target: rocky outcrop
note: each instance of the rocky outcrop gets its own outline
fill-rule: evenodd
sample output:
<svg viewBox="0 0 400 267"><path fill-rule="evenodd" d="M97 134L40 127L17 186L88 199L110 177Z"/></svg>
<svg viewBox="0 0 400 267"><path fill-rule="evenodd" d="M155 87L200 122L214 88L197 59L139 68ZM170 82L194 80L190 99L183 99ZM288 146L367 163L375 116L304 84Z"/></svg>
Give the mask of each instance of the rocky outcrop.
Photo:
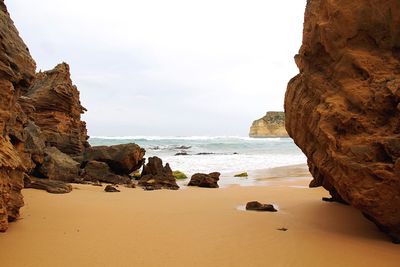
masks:
<svg viewBox="0 0 400 267"><path fill-rule="evenodd" d="M284 112L267 112L265 116L258 120L254 121L250 129L249 137L257 138L278 137L286 137L288 136L287 132L285 128L285 116Z"/></svg>
<svg viewBox="0 0 400 267"><path fill-rule="evenodd" d="M48 147L43 150L45 155L43 164L36 168L36 174L42 178L46 178L50 180L55 180L67 182L79 182L79 170L80 164L72 159L71 157L66 154L61 152L55 147Z"/></svg>
<svg viewBox="0 0 400 267"><path fill-rule="evenodd" d="M145 153L144 149L135 144L131 143L132 144L125 144L110 146L99 146L91 147L86 150L84 154L84 161L88 162L93 160L107 163L108 165L114 173L124 175L128 175L137 170L140 169L144 162L143 158Z"/></svg>
<svg viewBox="0 0 400 267"><path fill-rule="evenodd" d="M192 176L188 186L195 186L209 188L219 188L218 182L219 180L220 173L218 172L212 172L214 173L205 174L201 173L197 173Z"/></svg>
<svg viewBox="0 0 400 267"><path fill-rule="evenodd" d="M31 57L28 49L20 37L8 13L3 0L0 0L0 231L5 231L8 226L8 222L16 220L19 215L19 209L23 204L23 199L20 192L23 187L23 178L24 172L28 166L24 165L25 157L23 143L25 138L23 132L23 126L26 122L26 118L16 100L27 91L33 80L35 73L35 62Z"/></svg>
<svg viewBox="0 0 400 267"><path fill-rule="evenodd" d="M24 180L24 187L27 188L31 188L35 189L44 190L48 192L48 193L57 194L63 194L68 193L72 191L72 187L71 185L61 181L52 180L46 179L42 179L31 177L25 177Z"/></svg>
<svg viewBox="0 0 400 267"><path fill-rule="evenodd" d="M89 181L96 182L96 181L115 184L125 184L129 182L131 180L126 176L121 176L113 173L107 163L96 161L90 161L85 164L85 165L82 176L84 181Z"/></svg>
<svg viewBox="0 0 400 267"><path fill-rule="evenodd" d="M180 189L176 182L176 180L170 167L168 163L164 166L161 159L157 157L150 157L147 164L143 168L139 181L139 185L146 190L151 190L166 189L175 190Z"/></svg>
<svg viewBox="0 0 400 267"><path fill-rule="evenodd" d="M52 70L37 73L35 79L34 83L29 90L20 100L20 102L25 112L32 121L41 128L42 133L47 145L56 147L61 151L69 155L81 155L86 147L89 147L86 125L81 119L81 115L87 110L81 105L77 88L72 83L68 64L63 63L58 65Z"/></svg>
<svg viewBox="0 0 400 267"><path fill-rule="evenodd" d="M302 45L299 54L295 57L300 73L289 82L285 101L286 127L289 134L308 157L309 168L314 178L310 186L322 186L328 190L334 198L348 203L357 208L393 238L394 241L400 241L400 80L400 2L396 0L343 1L339 0L310 0L307 4Z"/></svg>

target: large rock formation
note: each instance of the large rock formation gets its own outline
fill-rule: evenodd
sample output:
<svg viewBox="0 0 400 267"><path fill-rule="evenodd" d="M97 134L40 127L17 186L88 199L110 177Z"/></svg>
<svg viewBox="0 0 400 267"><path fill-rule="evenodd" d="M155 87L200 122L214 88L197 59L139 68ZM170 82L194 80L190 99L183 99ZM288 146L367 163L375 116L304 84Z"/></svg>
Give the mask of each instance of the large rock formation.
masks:
<svg viewBox="0 0 400 267"><path fill-rule="evenodd" d="M267 112L265 116L260 119L253 122L250 131L249 136L255 138L278 137L286 137L288 136L287 132L285 128L285 116L284 112Z"/></svg>
<svg viewBox="0 0 400 267"><path fill-rule="evenodd" d="M81 115L86 109L80 104L79 93L76 87L72 83L68 64L64 63L58 65L52 70L37 73L35 81L29 90L20 100L20 102L25 112L36 125L40 127L45 140L48 145L57 147L61 151L70 155L81 155L89 145L87 141L88 137L85 122L81 121Z"/></svg>
<svg viewBox="0 0 400 267"><path fill-rule="evenodd" d="M308 157L309 167L314 179L310 186L322 186L328 190L334 198L345 201L360 210L396 241L400 241L400 47L400 2L396 0L373 0L357 1L335 0L309 0L306 7L303 40L303 44L295 60L301 72L289 82L285 101L286 127L289 134Z"/></svg>
<svg viewBox="0 0 400 267"><path fill-rule="evenodd" d="M8 13L3 0L0 0L0 231L5 231L8 226L8 222L17 219L19 215L19 209L23 204L22 196L20 192L23 187L23 178L24 172L28 166L24 166L24 158L25 160L23 141L24 141L23 126L26 122L26 117L23 113L17 101L20 96L25 93L31 84L35 74L35 62L31 57L28 49L20 37Z"/></svg>
<svg viewBox="0 0 400 267"><path fill-rule="evenodd" d="M128 144L124 144L109 146L97 146L91 147L86 150L84 154L84 162L94 161L92 160L107 163L108 165L114 173L124 175L128 175L137 170L140 169L144 162L144 158L145 150L137 145L132 143Z"/></svg>

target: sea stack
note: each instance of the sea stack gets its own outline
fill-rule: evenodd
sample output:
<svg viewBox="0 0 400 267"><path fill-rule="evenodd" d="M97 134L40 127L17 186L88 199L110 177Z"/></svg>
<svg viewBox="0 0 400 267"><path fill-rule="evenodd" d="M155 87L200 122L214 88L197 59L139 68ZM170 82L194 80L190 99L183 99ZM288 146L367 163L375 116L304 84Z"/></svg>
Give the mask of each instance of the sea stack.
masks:
<svg viewBox="0 0 400 267"><path fill-rule="evenodd" d="M260 119L254 121L251 126L249 136L255 138L280 137L286 137L288 136L287 132L285 128L285 112L268 111L265 116Z"/></svg>
<svg viewBox="0 0 400 267"><path fill-rule="evenodd" d="M368 1L312 0L307 2L302 46L295 58L300 73L289 82L285 98L286 128L289 134L308 157L309 168L314 178L310 185L314 187L321 186L328 190L334 199L346 202L358 209L368 218L377 224L379 228L391 236L395 242L400 242L400 76L400 2L396 0Z"/></svg>

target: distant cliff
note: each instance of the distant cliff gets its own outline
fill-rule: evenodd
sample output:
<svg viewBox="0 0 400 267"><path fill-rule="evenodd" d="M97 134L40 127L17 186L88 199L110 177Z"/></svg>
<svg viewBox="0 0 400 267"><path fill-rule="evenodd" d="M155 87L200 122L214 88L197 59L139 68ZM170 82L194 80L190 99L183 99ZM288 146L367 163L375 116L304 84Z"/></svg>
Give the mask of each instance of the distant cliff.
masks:
<svg viewBox="0 0 400 267"><path fill-rule="evenodd" d="M284 137L288 136L287 132L285 128L285 116L284 112L267 112L265 116L258 120L254 121L250 129L249 136L254 138L275 137Z"/></svg>

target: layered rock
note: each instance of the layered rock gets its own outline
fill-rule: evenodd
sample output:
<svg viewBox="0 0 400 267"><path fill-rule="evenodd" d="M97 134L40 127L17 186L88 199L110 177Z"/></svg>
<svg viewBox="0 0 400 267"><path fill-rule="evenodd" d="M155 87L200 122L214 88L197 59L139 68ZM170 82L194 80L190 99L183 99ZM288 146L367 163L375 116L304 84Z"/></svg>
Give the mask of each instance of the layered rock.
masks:
<svg viewBox="0 0 400 267"><path fill-rule="evenodd" d="M16 100L24 93L25 93L31 84L35 74L35 62L31 57L28 49L20 37L10 17L3 0L0 0L0 231L6 231L9 222L17 219L19 215L19 209L23 204L23 199L20 192L23 187L23 174L27 167L23 164L25 159L23 143L24 139L23 126L26 122L26 118Z"/></svg>
<svg viewBox="0 0 400 267"><path fill-rule="evenodd" d="M288 136L287 132L285 128L285 116L284 112L267 112L265 116L260 119L254 121L251 126L249 136L255 138L278 137L286 137Z"/></svg>
<svg viewBox="0 0 400 267"><path fill-rule="evenodd" d="M33 84L25 95L21 97L20 102L25 112L34 123L41 128L42 133L47 145L56 147L61 151L69 155L81 155L89 145L87 141L88 137L85 123L81 119L81 115L87 110L80 104L79 92L72 82L70 76L69 64L63 63L58 65L52 70L37 73Z"/></svg>
<svg viewBox="0 0 400 267"><path fill-rule="evenodd" d="M400 241L400 76L400 2L396 0L345 1L341 0L309 0L306 7L303 40L303 44L296 58L300 73L289 82L285 100L286 128L289 134L308 157L309 167L314 179L310 186L322 186L328 190L335 199L346 202L357 208L392 237L394 241Z"/></svg>

